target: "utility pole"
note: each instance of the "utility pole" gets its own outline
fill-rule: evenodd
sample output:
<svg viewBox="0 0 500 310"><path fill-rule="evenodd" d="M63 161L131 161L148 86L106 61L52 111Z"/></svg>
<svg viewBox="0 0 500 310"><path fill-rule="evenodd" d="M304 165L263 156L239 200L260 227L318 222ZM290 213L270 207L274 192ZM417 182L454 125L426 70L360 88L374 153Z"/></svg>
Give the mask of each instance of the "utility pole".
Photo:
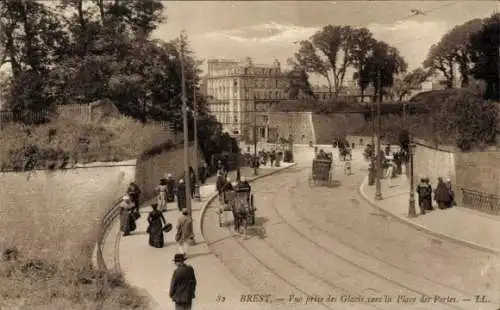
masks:
<svg viewBox="0 0 500 310"><path fill-rule="evenodd" d="M257 109L256 98L254 94L253 109L254 116L253 121L254 121L253 128L254 156L254 160L256 161L254 165L254 176L257 176L258 174L258 169L257 146Z"/></svg>
<svg viewBox="0 0 500 310"><path fill-rule="evenodd" d="M377 109L377 136L376 159L377 159L376 166L377 164L376 171L376 187L375 200L382 200L381 187L382 160L380 155L381 147L381 103L382 99L381 78L381 68L378 68L377 81L378 96Z"/></svg>
<svg viewBox="0 0 500 310"><path fill-rule="evenodd" d="M187 104L186 85L185 77L184 58L184 38L182 33L180 39L180 60L181 70L182 102L183 124L184 153L184 176L186 188L186 192L185 196L186 202L186 207L188 211L189 216L193 215L192 214L191 201L191 192L189 158L189 152L188 129Z"/></svg>
<svg viewBox="0 0 500 310"><path fill-rule="evenodd" d="M198 135L197 137L198 131L197 125L198 119L198 110L196 98L196 85L193 85L193 109L194 131L194 143L195 151L194 155L195 167L195 193L194 197L197 201L201 201L200 191L199 172L199 167L198 148L199 150L198 141Z"/></svg>

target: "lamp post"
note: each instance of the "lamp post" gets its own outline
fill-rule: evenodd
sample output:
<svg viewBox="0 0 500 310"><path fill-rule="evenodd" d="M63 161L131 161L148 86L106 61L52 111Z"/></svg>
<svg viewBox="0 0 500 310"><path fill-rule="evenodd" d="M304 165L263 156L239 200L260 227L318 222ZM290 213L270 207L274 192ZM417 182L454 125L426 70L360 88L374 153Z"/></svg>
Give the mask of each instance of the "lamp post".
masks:
<svg viewBox="0 0 500 310"><path fill-rule="evenodd" d="M254 176L257 176L258 174L258 169L257 146L257 110L256 97L254 94L253 111L254 114L253 123L254 121L253 128L254 156L254 160L256 161L254 164Z"/></svg>
<svg viewBox="0 0 500 310"><path fill-rule="evenodd" d="M186 85L185 77L184 58L184 38L181 33L180 42L180 56L181 76L182 98L183 127L184 151L184 176L186 188L186 193L185 197L186 201L186 206L189 216L193 215L192 214L191 201L191 191L189 161L189 152L188 129L187 104Z"/></svg>
<svg viewBox="0 0 500 310"><path fill-rule="evenodd" d="M414 186L414 155L416 147L416 145L412 142L411 141L409 150L410 152L410 189L409 202L409 206L408 217L416 217L415 203Z"/></svg>
<svg viewBox="0 0 500 310"><path fill-rule="evenodd" d="M381 78L381 70L379 67L377 78L378 91L377 114L377 139L376 144L377 142L376 153L376 187L375 200L382 200L381 187L382 159L380 155L381 147L380 143L381 133L381 103L382 99Z"/></svg>
<svg viewBox="0 0 500 310"><path fill-rule="evenodd" d="M194 86L193 95L193 109L194 131L194 145L195 149L194 153L195 169L195 193L194 197L197 201L201 201L200 189L199 174L199 170L198 147L198 131L197 127L198 117L198 109L196 99L196 85L192 85Z"/></svg>

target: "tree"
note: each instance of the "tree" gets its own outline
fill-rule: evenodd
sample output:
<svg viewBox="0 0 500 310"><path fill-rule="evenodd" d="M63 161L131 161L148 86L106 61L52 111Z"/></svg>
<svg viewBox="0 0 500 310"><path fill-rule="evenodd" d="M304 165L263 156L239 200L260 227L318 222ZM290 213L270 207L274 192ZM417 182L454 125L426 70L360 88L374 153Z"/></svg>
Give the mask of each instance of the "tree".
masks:
<svg viewBox="0 0 500 310"><path fill-rule="evenodd" d="M53 64L61 58L67 45L67 37L61 24L59 17L42 3L30 1L7 0L0 2L0 38L4 53L0 65L9 64L12 70L12 76L4 82L3 88L5 94L7 107L18 110L24 109L39 110L46 108L51 108L51 90L46 80L46 76ZM25 86L30 81L31 85Z"/></svg>
<svg viewBox="0 0 500 310"><path fill-rule="evenodd" d="M455 71L460 72L463 88L469 83L470 69L470 55L467 46L471 36L479 30L482 22L481 19L474 19L455 27L445 34L438 43L432 46L424 63L423 62L424 68L438 70L444 75L447 88L452 88L455 78Z"/></svg>
<svg viewBox="0 0 500 310"><path fill-rule="evenodd" d="M351 52L353 48L353 36L354 30L349 26L337 26L327 25L321 30L314 34L310 40L301 41L299 52L295 54L296 61L304 68L306 72L319 74L327 80L329 88L329 93L337 96L342 89L343 83L348 67L352 64L353 60L351 56Z"/></svg>
<svg viewBox="0 0 500 310"><path fill-rule="evenodd" d="M475 34L471 36L468 48L468 50L471 55L472 68L471 71L474 78L484 80L486 83L485 99L500 100L500 88L499 81L500 71L499 73L500 57L499 53L500 51L500 14L495 14L485 20L481 29Z"/></svg>
<svg viewBox="0 0 500 310"><path fill-rule="evenodd" d="M369 83L368 81L362 79L362 74L360 73L367 71L368 59L371 54L376 41L373 37L372 33L368 29L364 28L360 28L358 29L354 29L353 41L353 48L351 54L352 59L355 70L353 75L353 79L356 80L360 89L361 96L363 102L364 93Z"/></svg>
<svg viewBox="0 0 500 310"><path fill-rule="evenodd" d="M383 88L392 87L394 83L394 79L395 75L406 72L407 65L404 59L400 56L399 52L396 48L389 46L386 42L379 41L374 44L372 53L367 60L367 64L365 70L361 74L360 79L364 85L371 84L375 90L375 97L380 96L383 92Z"/></svg>
<svg viewBox="0 0 500 310"><path fill-rule="evenodd" d="M395 79L394 84L392 89L393 93L397 98L398 101L403 101L404 97L410 94L413 89L419 89L424 81L428 79L432 75L432 71L423 69L421 68L417 68L403 76Z"/></svg>
<svg viewBox="0 0 500 310"><path fill-rule="evenodd" d="M291 59L289 59L288 62L292 67L292 69L286 73L288 84L286 89L287 97L290 99L297 99L301 97L312 98L316 98L311 85L309 82L309 77L305 69Z"/></svg>

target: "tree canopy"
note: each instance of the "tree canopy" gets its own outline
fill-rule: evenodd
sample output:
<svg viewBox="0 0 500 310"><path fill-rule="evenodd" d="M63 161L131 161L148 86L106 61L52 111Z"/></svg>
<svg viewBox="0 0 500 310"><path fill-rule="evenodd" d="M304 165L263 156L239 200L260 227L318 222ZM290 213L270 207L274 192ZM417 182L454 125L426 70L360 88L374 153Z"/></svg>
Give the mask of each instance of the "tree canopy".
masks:
<svg viewBox="0 0 500 310"><path fill-rule="evenodd" d="M1 39L5 50L0 64L11 64L12 76L4 86L8 108L26 111L49 109L56 105L71 103L88 103L96 100L111 99L123 114L142 120L148 118L170 121L177 129L181 129L180 112L181 100L180 65L179 48L183 45L188 100L190 104L199 84L200 62L191 50L186 36L167 42L151 39L151 33L164 18L162 1L156 0L107 1L60 0L56 6L50 6L43 2L8 0L0 2Z"/></svg>
<svg viewBox="0 0 500 310"><path fill-rule="evenodd" d="M383 42L375 40L371 32L365 28L354 28L350 26L339 26L327 25L307 40L300 41L299 49L295 54L295 62L307 73L317 74L325 78L328 84L330 94L338 96L344 86L344 81L349 69L355 70L353 78L357 80L362 94L369 85L377 86L374 82L377 78L376 70L381 70L382 87L392 86L395 75L406 70L407 65L396 49Z"/></svg>

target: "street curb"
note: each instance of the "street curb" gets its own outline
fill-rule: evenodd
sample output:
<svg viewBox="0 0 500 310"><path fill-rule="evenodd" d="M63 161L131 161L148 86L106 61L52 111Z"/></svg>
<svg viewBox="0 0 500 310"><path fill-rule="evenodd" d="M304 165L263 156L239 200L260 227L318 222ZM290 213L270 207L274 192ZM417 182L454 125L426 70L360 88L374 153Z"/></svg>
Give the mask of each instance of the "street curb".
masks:
<svg viewBox="0 0 500 310"><path fill-rule="evenodd" d="M218 193L216 192L206 200L203 204L200 211L199 230L201 232L201 236L202 240L200 241L205 241L204 235L203 232L203 225L204 215L208 206L214 199L218 197ZM296 163L292 163L292 165L278 169L267 174L263 175L259 175L256 177L247 181L250 183L252 183L262 178L268 177L284 171L291 168L296 166L298 164Z"/></svg>
<svg viewBox="0 0 500 310"><path fill-rule="evenodd" d="M407 225L434 236L443 239L463 245L478 250L492 254L500 255L500 251L486 246L480 245L476 243L468 241L442 233L437 232L430 229L420 224L414 222L404 217L395 214L382 208L378 204L368 197L364 191L364 187L368 184L368 177L365 177L358 190L359 193L363 198L366 201L373 207L378 210L394 218Z"/></svg>

